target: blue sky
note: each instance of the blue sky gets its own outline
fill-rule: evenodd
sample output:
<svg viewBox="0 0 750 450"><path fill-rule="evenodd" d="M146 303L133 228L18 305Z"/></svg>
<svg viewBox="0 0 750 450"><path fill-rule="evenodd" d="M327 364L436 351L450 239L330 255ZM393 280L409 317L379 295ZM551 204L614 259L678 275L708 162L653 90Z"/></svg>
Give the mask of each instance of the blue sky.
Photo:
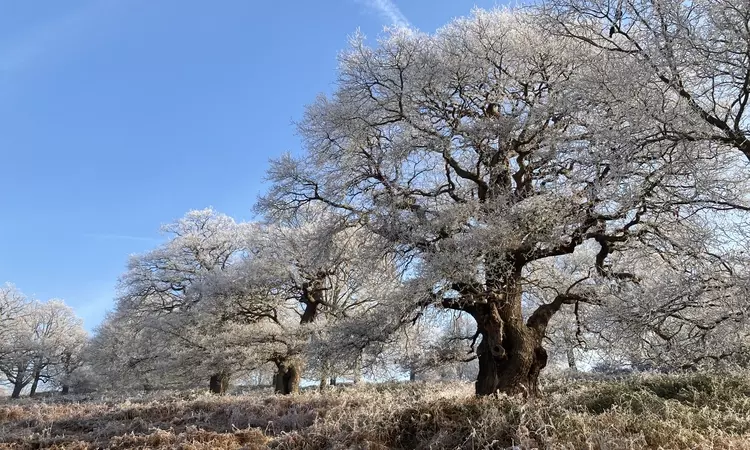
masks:
<svg viewBox="0 0 750 450"><path fill-rule="evenodd" d="M240 220L251 219L253 202L264 189L263 176L269 159L283 152L300 150L293 124L318 93L331 91L335 78L336 56L358 27L373 41L386 25L403 24L431 32L454 17L468 14L472 6L493 7L497 1L415 0L325 0L313 1L191 0L0 0L0 282L11 281L24 292L41 299L62 298L76 310L91 330L112 306L117 278L123 271L129 254L146 251L160 242L159 226L182 216L186 211L211 206Z"/></svg>

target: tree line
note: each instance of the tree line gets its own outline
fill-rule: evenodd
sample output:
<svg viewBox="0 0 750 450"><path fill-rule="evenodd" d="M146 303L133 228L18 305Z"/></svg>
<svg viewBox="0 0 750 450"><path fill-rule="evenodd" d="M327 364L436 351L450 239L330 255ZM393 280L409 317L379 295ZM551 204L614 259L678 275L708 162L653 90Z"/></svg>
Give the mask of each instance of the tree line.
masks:
<svg viewBox="0 0 750 450"><path fill-rule="evenodd" d="M270 163L267 191L254 206L260 220L243 224L210 210L194 211L164 228L169 240L148 253L132 257L121 279L115 308L91 339L91 359L100 379L149 389L202 383L218 394L225 391L233 376L272 365L276 392L295 393L302 378L312 374L323 383L338 374L360 374L385 359L401 359L402 366L455 367L474 361L477 396L500 392L536 395L540 374L553 356L574 369L585 353L601 364L685 370L747 364L749 159L747 106L750 90L750 3L734 0L672 1L549 0L525 9L476 10L430 34L402 28L390 30L372 46L359 34L340 56L336 90L310 103L298 127L305 149L299 156L283 155Z"/></svg>

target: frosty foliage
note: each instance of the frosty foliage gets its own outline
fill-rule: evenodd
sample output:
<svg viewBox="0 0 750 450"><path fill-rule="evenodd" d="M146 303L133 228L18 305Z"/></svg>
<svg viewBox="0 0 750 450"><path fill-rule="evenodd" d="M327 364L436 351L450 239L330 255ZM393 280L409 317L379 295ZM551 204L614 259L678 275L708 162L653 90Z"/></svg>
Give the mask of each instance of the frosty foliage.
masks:
<svg viewBox="0 0 750 450"><path fill-rule="evenodd" d="M748 165L735 150L743 146L741 116L745 94L730 87L714 91L714 103L735 99L739 102L704 115L705 101L691 100L680 90L679 70L698 70L684 54L679 67L672 67L670 57L657 61L631 43L625 51L601 52L598 40L574 33L586 24L573 23L561 39L550 39L550 10L568 5L569 19L586 16L588 2L552 2L540 12L474 11L472 17L457 19L431 35L394 29L370 48L359 34L341 56L337 91L312 103L299 127L307 152L297 159L287 155L275 160L269 173L273 185L258 207L271 217L282 220L313 204L322 207L388 242L393 256L406 265L404 289L411 290L406 309L432 304L469 313L478 321L482 342L497 342L489 367L499 367L515 351L522 371L530 364L526 344L513 344L505 336L509 325L538 346L552 317L566 304L574 305L576 321L575 341L621 342L628 334L637 341L631 345L659 360L671 354L670 366L725 357L693 353L711 336L726 341L724 329L745 316L738 268L727 266L727 250L739 241L723 232L720 224L745 222ZM663 33L679 35L680 31L634 24L634 41ZM683 82L698 90L698 79L724 80L714 67ZM731 352L743 351L742 325L730 328L739 333ZM650 52L671 52L670 46L656 39ZM525 326L518 321L521 306L527 309ZM668 349L680 342L686 355ZM649 12L667 16L661 6ZM712 117L727 116L723 126ZM536 351L542 367L547 357ZM592 20L605 20L591 11ZM625 33L614 45L631 37ZM680 55L694 50L682 46ZM627 20L640 21L634 12Z"/></svg>
<svg viewBox="0 0 750 450"><path fill-rule="evenodd" d="M408 29L390 29L372 46L358 33L340 56L336 90L310 104L298 126L305 151L273 159L268 174L269 188L255 206L263 221L240 223L211 209L193 211L163 227L167 240L147 253L133 256L121 278L116 306L91 341L84 364L103 386L138 389L210 387L222 392L228 379L271 370L277 392L295 392L302 377L326 384L328 379L477 377L477 393L509 392L534 393L547 360L575 370L615 364L668 370L748 363L748 249L750 153L746 107L750 94L748 6L734 0L656 1L549 0L526 10L476 10L430 34ZM25 300L9 286L0 293L0 363L33 340L25 329ZM43 356L46 366L60 368L59 358ZM18 342L8 347L6 334Z"/></svg>
<svg viewBox="0 0 750 450"><path fill-rule="evenodd" d="M87 337L82 322L64 302L54 299L43 302L27 297L12 285L6 284L0 288L0 349L0 373L9 384L12 397L18 397L28 387L32 396L36 393L38 387L42 383L68 390L83 362L83 352Z"/></svg>

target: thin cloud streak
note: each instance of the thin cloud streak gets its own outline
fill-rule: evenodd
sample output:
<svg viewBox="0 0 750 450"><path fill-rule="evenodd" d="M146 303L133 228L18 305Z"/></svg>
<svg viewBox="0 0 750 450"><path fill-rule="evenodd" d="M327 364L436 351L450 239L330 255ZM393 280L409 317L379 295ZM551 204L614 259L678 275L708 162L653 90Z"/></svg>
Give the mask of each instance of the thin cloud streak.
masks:
<svg viewBox="0 0 750 450"><path fill-rule="evenodd" d="M406 17L392 0L364 0L363 3L372 9L378 12L381 16L389 21L391 25L401 28L411 28L411 25L409 21Z"/></svg>

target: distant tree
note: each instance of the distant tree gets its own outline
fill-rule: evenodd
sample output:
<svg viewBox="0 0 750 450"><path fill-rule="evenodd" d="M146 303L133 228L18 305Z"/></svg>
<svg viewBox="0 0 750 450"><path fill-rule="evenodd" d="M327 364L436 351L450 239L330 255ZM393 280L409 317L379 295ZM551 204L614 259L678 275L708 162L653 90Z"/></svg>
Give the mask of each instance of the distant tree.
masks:
<svg viewBox="0 0 750 450"><path fill-rule="evenodd" d="M40 381L58 385L65 394L68 390L68 380L79 366L82 357L81 353L86 342L87 336L81 319L77 317L72 309L59 300L50 300L44 303L37 303L32 313L32 320L33 333L31 339L31 347L33 355L31 367L32 378L29 395L34 396Z"/></svg>
<svg viewBox="0 0 750 450"><path fill-rule="evenodd" d="M28 312L28 304L29 300L11 284L7 283L0 287L0 362L15 351L12 343L13 336L20 321Z"/></svg>
<svg viewBox="0 0 750 450"><path fill-rule="evenodd" d="M160 352L156 353L154 347L146 346L141 347L142 354L135 353L126 364L147 366L156 361L162 368L171 366L175 371L199 373L205 372L211 392L224 393L230 376L229 362L224 361L224 349L214 337L220 335L226 320L223 311L213 309L204 304L207 300L202 294L202 284L216 273L228 270L231 265L239 261L241 253L245 252L243 238L244 228L227 216L207 209L188 212L183 218L162 228L171 238L156 249L144 254L132 257L127 271L121 278L117 308L111 319L111 326L101 331L123 331L129 333L129 337L113 337L101 340L109 345L124 339L155 341Z"/></svg>
<svg viewBox="0 0 750 450"><path fill-rule="evenodd" d="M30 369L33 353L32 338L35 302L18 291L13 285L7 284L0 289L0 320L2 324L0 331L0 371L12 387L11 398L19 398L24 388L32 381L33 375Z"/></svg>
<svg viewBox="0 0 750 450"><path fill-rule="evenodd" d="M275 345L262 345L262 339L254 339L256 356L263 362L259 348L266 348L266 360L276 365L275 390L285 395L297 391L308 359L320 379L327 380L334 369L332 360L325 356L326 352L316 348L312 360L310 344L314 342L316 347L331 345L325 334L325 328L340 319L369 307L377 301L379 295L393 285L394 269L383 256L377 254L377 238L363 230L340 228L340 220L322 211L309 210L292 220L259 226L252 238L255 243L251 247L259 249L245 256L242 264L235 266L241 275L231 277L228 282L216 284L225 286L212 294L215 299L227 295L235 299L236 304L246 306L264 304L273 310L262 327L264 332L256 335ZM250 323L250 329L259 328L257 324Z"/></svg>
<svg viewBox="0 0 750 450"><path fill-rule="evenodd" d="M26 387L30 385L29 396L34 396L40 382L50 382L57 385L64 386L68 377L73 373L78 366L86 336L81 320L76 316L72 309L59 300L52 300L43 303L26 297L9 284L0 290L0 319L3 323L0 333L3 338L0 348L0 372L13 387L11 397L18 398Z"/></svg>

